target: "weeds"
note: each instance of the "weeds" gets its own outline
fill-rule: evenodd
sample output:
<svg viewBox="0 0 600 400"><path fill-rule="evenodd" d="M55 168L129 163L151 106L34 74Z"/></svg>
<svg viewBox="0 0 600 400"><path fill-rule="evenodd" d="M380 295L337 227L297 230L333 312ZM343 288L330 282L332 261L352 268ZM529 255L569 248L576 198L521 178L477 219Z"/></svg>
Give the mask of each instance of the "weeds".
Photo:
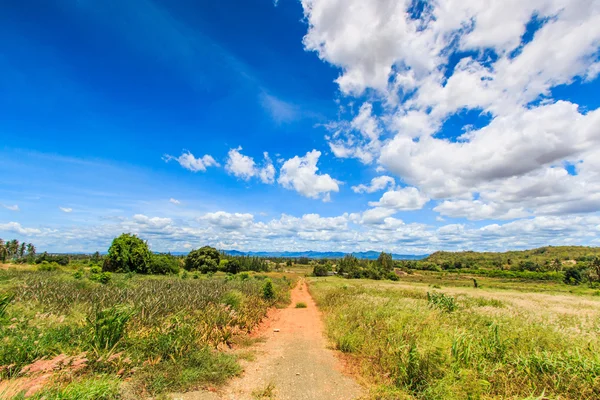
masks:
<svg viewBox="0 0 600 400"><path fill-rule="evenodd" d="M431 307L436 308L444 312L448 312L448 313L456 311L459 307L457 302L455 298L444 294L440 292L427 292L427 300L430 306Z"/></svg>
<svg viewBox="0 0 600 400"><path fill-rule="evenodd" d="M252 392L252 396L256 399L269 399L274 398L275 394L275 386L273 383L269 383L267 386L261 389L257 389Z"/></svg>
<svg viewBox="0 0 600 400"><path fill-rule="evenodd" d="M97 350L108 350L113 349L124 336L126 325L134 313L129 307L123 306L113 306L113 307L101 310L97 310L93 318L88 318L88 323L92 330L93 347Z"/></svg>
<svg viewBox="0 0 600 400"><path fill-rule="evenodd" d="M295 308L307 308L307 304L304 302L299 302L295 304Z"/></svg>
<svg viewBox="0 0 600 400"><path fill-rule="evenodd" d="M4 318L6 315L6 310L8 306L14 298L14 294L3 294L5 295L0 295L0 319Z"/></svg>

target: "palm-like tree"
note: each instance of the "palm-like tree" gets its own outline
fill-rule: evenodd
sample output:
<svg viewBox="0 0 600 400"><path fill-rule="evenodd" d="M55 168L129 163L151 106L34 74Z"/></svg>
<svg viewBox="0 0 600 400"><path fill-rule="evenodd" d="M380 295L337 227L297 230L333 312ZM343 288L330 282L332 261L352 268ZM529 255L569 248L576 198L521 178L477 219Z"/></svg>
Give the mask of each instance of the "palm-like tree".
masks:
<svg viewBox="0 0 600 400"><path fill-rule="evenodd" d="M33 259L34 258L36 254L36 250L35 246L31 243L27 244L27 257L31 259Z"/></svg>
<svg viewBox="0 0 600 400"><path fill-rule="evenodd" d="M26 248L26 243L24 242L20 245L18 253L18 258L20 258L20 259L24 257Z"/></svg>
<svg viewBox="0 0 600 400"><path fill-rule="evenodd" d="M7 249L6 244L4 240L0 238L0 260L3 262L5 262L7 257Z"/></svg>

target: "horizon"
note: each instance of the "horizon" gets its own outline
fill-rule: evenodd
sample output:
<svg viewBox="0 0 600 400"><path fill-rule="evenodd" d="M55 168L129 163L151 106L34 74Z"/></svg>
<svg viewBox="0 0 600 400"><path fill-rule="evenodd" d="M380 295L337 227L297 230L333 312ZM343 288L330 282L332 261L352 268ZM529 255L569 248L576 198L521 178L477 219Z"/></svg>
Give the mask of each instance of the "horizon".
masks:
<svg viewBox="0 0 600 400"><path fill-rule="evenodd" d="M600 3L587 0L563 0L505 3L401 1L363 2L359 0L233 0L226 8L209 2L149 0L85 2L70 0L31 7L17 2L2 6L0 33L5 41L0 56L3 117L0 121L0 239L29 242L52 253L89 253L108 248L113 238L124 232L138 234L157 252L186 252L204 245L246 252L310 251L354 253L374 250L403 255L424 255L439 251L510 251L552 246L600 246Z"/></svg>

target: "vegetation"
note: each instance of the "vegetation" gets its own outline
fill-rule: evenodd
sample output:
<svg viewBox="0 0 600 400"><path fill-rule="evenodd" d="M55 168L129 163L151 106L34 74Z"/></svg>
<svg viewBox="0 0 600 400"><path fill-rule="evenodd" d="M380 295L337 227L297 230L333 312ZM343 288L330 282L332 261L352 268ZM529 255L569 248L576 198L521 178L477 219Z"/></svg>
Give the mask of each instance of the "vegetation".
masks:
<svg viewBox="0 0 600 400"><path fill-rule="evenodd" d="M478 289L466 280L456 280L454 276L434 273L424 282L418 282L415 276L409 285L361 280L350 283L334 278L314 278L309 287L325 316L329 335L339 350L345 352L368 382L373 383L371 396L378 399L444 399L525 398L596 399L600 397L600 357L597 351L600 341L597 335L600 305L598 298L568 295L568 286L559 289L565 294L531 293L548 284L522 283L515 285L493 278L485 278ZM431 290L434 285L444 289Z"/></svg>
<svg viewBox="0 0 600 400"><path fill-rule="evenodd" d="M104 261L103 270L110 272L125 272L148 273L150 264L151 256L147 243L135 235L129 234L124 234L114 239L108 250L108 254Z"/></svg>

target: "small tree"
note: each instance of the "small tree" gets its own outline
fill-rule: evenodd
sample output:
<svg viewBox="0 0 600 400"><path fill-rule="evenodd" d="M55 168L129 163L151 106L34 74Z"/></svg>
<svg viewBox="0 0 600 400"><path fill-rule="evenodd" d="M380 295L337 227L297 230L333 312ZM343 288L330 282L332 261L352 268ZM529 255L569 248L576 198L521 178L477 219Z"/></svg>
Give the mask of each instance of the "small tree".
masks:
<svg viewBox="0 0 600 400"><path fill-rule="evenodd" d="M273 300L275 297L275 292L272 281L270 279L266 279L264 283L262 289L263 294L263 298L267 299L268 300Z"/></svg>
<svg viewBox="0 0 600 400"><path fill-rule="evenodd" d="M393 269L394 265L392 255L384 252L381 252L378 258L376 263L379 269L383 272L391 272Z"/></svg>
<svg viewBox="0 0 600 400"><path fill-rule="evenodd" d="M199 249L191 251L185 259L184 268L189 271L199 271L203 273L214 272L218 270L220 259L220 253L215 249L209 246L205 246Z"/></svg>
<svg viewBox="0 0 600 400"><path fill-rule="evenodd" d="M141 239L136 235L128 234L123 234L114 239L108 251L103 267L103 271L116 272L134 272L143 274L148 273L151 259L151 253L146 242Z"/></svg>
<svg viewBox="0 0 600 400"><path fill-rule="evenodd" d="M180 264L179 260L175 257L169 254L152 254L149 269L149 273L154 274L178 274L180 269Z"/></svg>
<svg viewBox="0 0 600 400"><path fill-rule="evenodd" d="M564 283L571 285L579 285L582 281L582 275L580 271L575 268L571 268L565 271Z"/></svg>

